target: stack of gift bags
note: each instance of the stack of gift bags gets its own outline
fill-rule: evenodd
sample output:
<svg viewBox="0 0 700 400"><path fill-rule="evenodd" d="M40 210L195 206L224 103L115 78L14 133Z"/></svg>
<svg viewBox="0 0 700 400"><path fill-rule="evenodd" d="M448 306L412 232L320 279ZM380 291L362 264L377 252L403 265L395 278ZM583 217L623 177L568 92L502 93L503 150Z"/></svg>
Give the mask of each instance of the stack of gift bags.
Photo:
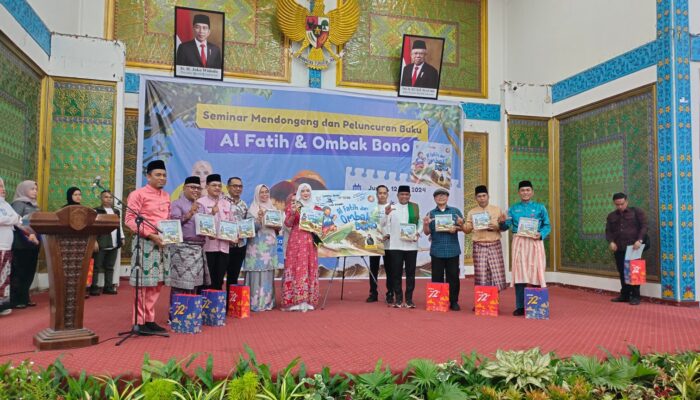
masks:
<svg viewBox="0 0 700 400"><path fill-rule="evenodd" d="M208 289L202 291L201 295L191 294L174 294L170 310L171 320L170 326L173 332L194 334L202 332L202 326L224 326L226 322L227 310L229 316L236 318L248 318L250 314L250 290L248 286L238 285L229 285L229 302L226 304L226 291Z"/></svg>

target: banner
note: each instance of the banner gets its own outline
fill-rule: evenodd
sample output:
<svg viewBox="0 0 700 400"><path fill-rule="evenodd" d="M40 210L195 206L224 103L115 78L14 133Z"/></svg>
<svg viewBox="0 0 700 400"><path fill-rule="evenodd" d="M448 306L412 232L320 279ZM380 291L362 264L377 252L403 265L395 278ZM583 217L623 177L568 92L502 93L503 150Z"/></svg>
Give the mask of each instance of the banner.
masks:
<svg viewBox="0 0 700 400"><path fill-rule="evenodd" d="M279 88L142 76L140 93L139 150L139 165L145 166L152 159L163 159L167 164L168 180L165 188L174 200L180 195L182 184L187 176L198 175L204 185L207 174L218 173L225 180L230 177L240 177L244 184L242 198L250 205L255 185L266 184L270 188L273 204L282 211L288 197L302 183L309 183L316 195L325 190L374 192L379 184L389 187L389 201L397 201L396 194L399 185L411 185L411 201L419 203L421 216L436 206L432 194L437 187L449 188L451 195L448 204L463 209L461 142L462 111L458 104L432 102L426 103L409 100L340 94L326 91ZM421 233L418 276L429 274L429 240ZM426 157L423 169L415 166L414 149L422 149ZM359 259L346 271L349 277L358 271L366 275L364 264ZM333 269L337 261L322 258L320 262L325 269ZM426 154L436 148L446 153L430 158ZM145 169L138 176L138 187L145 183ZM336 222L342 224L341 215L335 207ZM346 248L340 252L358 254Z"/></svg>

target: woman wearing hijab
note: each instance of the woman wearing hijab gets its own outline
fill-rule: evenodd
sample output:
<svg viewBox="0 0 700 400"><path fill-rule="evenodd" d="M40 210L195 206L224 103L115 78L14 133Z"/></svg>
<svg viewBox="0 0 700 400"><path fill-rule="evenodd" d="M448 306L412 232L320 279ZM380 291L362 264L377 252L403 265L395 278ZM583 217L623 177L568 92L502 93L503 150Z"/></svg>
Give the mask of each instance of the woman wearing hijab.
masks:
<svg viewBox="0 0 700 400"><path fill-rule="evenodd" d="M10 301L10 280L12 253L12 244L14 237L13 231L21 226L21 218L5 199L6 195L4 180L0 177L0 316L10 314L12 307Z"/></svg>
<svg viewBox="0 0 700 400"><path fill-rule="evenodd" d="M81 190L77 187L72 187L67 190L66 196L67 202L63 207L65 207L73 205L80 205L81 203L82 198L82 194Z"/></svg>
<svg viewBox="0 0 700 400"><path fill-rule="evenodd" d="M264 215L269 210L276 210L270 196L270 190L266 185L260 184L255 187L254 198L247 215L255 219L256 236L248 241L243 270L245 274L245 285L250 286L250 305L252 311L265 311L273 309L275 305L274 280L275 269L278 265L277 248L277 237L280 228L269 227L264 225Z"/></svg>
<svg viewBox="0 0 700 400"><path fill-rule="evenodd" d="M15 229L12 247L13 256L11 266L10 291L11 305L15 308L20 309L36 305L30 298L29 291L36 272L39 250L39 241L36 235L27 228L27 232ZM38 190L36 182L29 180L21 182L17 187L11 206L20 217L24 218L39 210L37 202Z"/></svg>
<svg viewBox="0 0 700 400"><path fill-rule="evenodd" d="M283 283L282 310L305 312L312 309L317 305L319 296L318 273L318 255L312 233L299 229L300 213L301 207L314 208L312 197L312 190L309 184L304 183L298 186L296 194L296 201L288 201L285 212L285 225L291 229L285 256L285 267Z"/></svg>

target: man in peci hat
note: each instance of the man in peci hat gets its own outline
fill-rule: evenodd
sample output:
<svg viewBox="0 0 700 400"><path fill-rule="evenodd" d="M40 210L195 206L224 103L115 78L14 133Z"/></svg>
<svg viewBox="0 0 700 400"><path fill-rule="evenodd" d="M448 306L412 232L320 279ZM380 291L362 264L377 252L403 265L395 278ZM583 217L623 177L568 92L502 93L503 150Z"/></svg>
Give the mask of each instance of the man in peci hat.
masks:
<svg viewBox="0 0 700 400"><path fill-rule="evenodd" d="M412 46L411 55L412 63L407 65L403 68L401 80L401 86L420 87L437 89L439 80L439 74L436 68L425 62L427 55L427 49L425 41L421 40L415 40Z"/></svg>
<svg viewBox="0 0 700 400"><path fill-rule="evenodd" d="M394 292L393 303L388 305L395 307L415 308L412 297L415 286L415 279L418 245L418 233L422 229L419 208L417 204L409 201L411 196L409 186L401 185L398 189L398 204L391 203L384 208L386 217L383 222L382 231L390 236L385 248L385 252L388 256L391 270L390 275L393 282L391 287ZM406 239L401 237L401 224L416 224L416 234L414 238ZM405 267L406 285L405 298L402 288L402 278Z"/></svg>
<svg viewBox="0 0 700 400"><path fill-rule="evenodd" d="M467 234L473 233L472 239L475 285L480 286L496 286L499 291L507 288L504 261L501 243L501 231L508 229L505 224L506 216L499 207L489 204L489 195L486 185L480 185L475 188L475 197L477 205L468 212L463 231ZM484 226L479 222L488 220L488 225Z"/></svg>
<svg viewBox="0 0 700 400"><path fill-rule="evenodd" d="M219 232L220 221L233 221L233 217L231 211L231 203L222 196L222 182L220 174L212 174L206 177L206 195L198 198L197 202L203 207L205 214L210 214L214 216L216 232ZM211 280L210 289L222 290L223 282L227 270L229 253L229 249L231 242L213 237L205 237L204 250Z"/></svg>
<svg viewBox="0 0 700 400"><path fill-rule="evenodd" d="M222 69L223 67L221 50L215 45L207 41L211 32L210 17L204 14L195 14L193 20L193 29L194 39L180 44L177 48L176 59L176 65L209 68Z"/></svg>
<svg viewBox="0 0 700 400"><path fill-rule="evenodd" d="M545 273L546 265L546 256L543 241L550 234L551 230L548 213L544 205L533 201L534 191L530 181L525 180L520 182L518 192L521 202L511 206L508 213L510 218L506 220L506 227L511 228L513 233L512 250L512 279L511 286L515 286L516 307L512 315L519 316L525 315L524 302L524 290L528 284L542 287L546 287ZM536 232L521 231L521 227L526 228L526 222L533 222L537 224Z"/></svg>
<svg viewBox="0 0 700 400"><path fill-rule="evenodd" d="M449 291L450 311L460 311L458 300L460 288L459 265L459 257L461 253L461 248L458 238L458 232L462 232L463 214L459 209L447 205L450 192L443 188L437 188L433 195L436 206L423 218L423 233L431 237L430 255L431 259L431 282L446 282L449 284ZM436 231L435 216L444 215L450 216L453 223L449 231Z"/></svg>
<svg viewBox="0 0 700 400"><path fill-rule="evenodd" d="M179 220L181 225L183 242L168 246L170 258L170 272L166 282L171 288L171 305L174 294L187 293L192 294L197 293L205 286L210 284L210 279L203 247L205 242L205 238L196 234L195 215L199 213L204 213L204 207L196 200L201 197L202 190L199 176L191 176L186 178L182 188L182 193L178 199L173 202L171 206L170 219Z"/></svg>
<svg viewBox="0 0 700 400"><path fill-rule="evenodd" d="M151 225L157 226L158 222L169 218L170 210L170 196L163 189L167 181L167 175L165 165L162 160L154 160L147 164L147 185L130 193L127 200L128 208L125 212L124 224L135 234L142 238L141 271L137 271L134 267L136 260L136 253L132 247L132 252L130 284L136 285L137 273L139 278L140 292L137 298L136 317L140 335L147 335L157 332L162 332L166 330L155 322L155 305L159 297L163 283L169 271L169 257L159 234ZM137 229L136 219L137 215L149 223L144 223ZM132 243L135 247L136 240Z"/></svg>

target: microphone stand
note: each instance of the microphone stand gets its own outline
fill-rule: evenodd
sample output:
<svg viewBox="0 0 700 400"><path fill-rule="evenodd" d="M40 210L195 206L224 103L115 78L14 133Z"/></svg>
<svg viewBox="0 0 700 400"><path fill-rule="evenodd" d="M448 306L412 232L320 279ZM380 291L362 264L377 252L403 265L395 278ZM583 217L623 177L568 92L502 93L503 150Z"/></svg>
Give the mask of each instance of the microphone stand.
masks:
<svg viewBox="0 0 700 400"><path fill-rule="evenodd" d="M162 232L160 229L133 209L121 199L112 194L113 199L121 205L124 213L131 212L136 216L135 221L137 229L136 244L134 248L135 252L135 259L132 273L135 273L135 294L133 310L134 319L131 330L118 333L118 336L124 336L114 346L119 346L128 339L134 336L154 336L169 337L168 332L141 332L138 322L139 298L141 292L140 279L140 275L142 270L141 255L142 224L144 223L158 232ZM93 185L102 190L109 190L102 186L97 179Z"/></svg>

